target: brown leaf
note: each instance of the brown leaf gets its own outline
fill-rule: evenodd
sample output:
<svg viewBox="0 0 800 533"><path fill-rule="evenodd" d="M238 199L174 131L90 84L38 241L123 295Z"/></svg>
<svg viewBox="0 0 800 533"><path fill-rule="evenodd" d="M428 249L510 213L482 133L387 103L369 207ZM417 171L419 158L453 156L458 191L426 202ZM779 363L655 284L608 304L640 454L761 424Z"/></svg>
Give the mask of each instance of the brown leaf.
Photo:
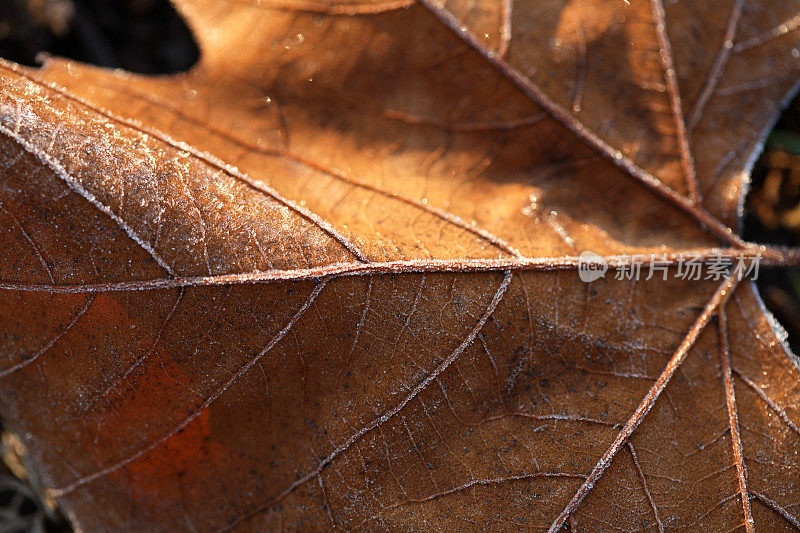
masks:
<svg viewBox="0 0 800 533"><path fill-rule="evenodd" d="M630 2L609 1L223 1L176 1L202 46L201 64L185 74L149 78L51 58L40 71L0 62L0 235L1 413L26 441L47 485L76 525L90 530L471 529L606 529L776 530L800 528L800 369L749 280L679 280L673 272L681 252L703 261L757 251L736 236L748 172L765 131L797 80L797 6L789 1ZM651 253L664 254L673 271L666 279L616 280L613 269ZM605 278L586 284L576 276L577 254L588 249L608 257L612 270ZM797 265L798 253L763 248L765 263Z"/></svg>

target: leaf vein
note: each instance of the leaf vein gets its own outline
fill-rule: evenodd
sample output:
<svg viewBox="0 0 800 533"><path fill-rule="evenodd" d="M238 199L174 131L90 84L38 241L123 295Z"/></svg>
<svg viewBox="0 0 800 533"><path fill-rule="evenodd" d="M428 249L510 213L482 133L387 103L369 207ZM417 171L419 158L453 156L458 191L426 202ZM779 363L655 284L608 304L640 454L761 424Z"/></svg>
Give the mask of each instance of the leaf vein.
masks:
<svg viewBox="0 0 800 533"><path fill-rule="evenodd" d="M48 493L54 497L61 497L84 485L120 469L158 447L184 428L201 414L239 378L244 374L279 342L280 342L301 317L310 307L327 283L328 279L323 279L314 288L304 302L286 324L268 343L260 352L251 358L235 372L231 376L222 386L217 389L186 417L160 438L130 455L112 464L93 473L82 476L74 481L60 488L49 489Z"/></svg>
<svg viewBox="0 0 800 533"><path fill-rule="evenodd" d="M267 509L284 498L298 487L314 478L338 456L345 452L365 435L374 429L379 428L387 421L396 415L422 391L453 363L464 350L471 344L502 299L512 279L513 275L511 271L506 271L503 280L486 309L472 330L456 349L450 354L429 374L413 388L407 396L393 408L374 419L351 436L324 458L317 467L292 483L275 497L257 508L239 516L227 524L219 531L227 531L243 521Z"/></svg>

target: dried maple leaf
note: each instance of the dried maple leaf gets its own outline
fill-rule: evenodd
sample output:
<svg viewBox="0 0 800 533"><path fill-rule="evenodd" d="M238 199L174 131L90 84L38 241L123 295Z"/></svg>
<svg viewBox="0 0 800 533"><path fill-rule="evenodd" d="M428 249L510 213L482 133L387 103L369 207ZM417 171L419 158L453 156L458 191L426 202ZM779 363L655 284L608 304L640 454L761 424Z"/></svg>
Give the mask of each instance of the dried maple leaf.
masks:
<svg viewBox="0 0 800 533"><path fill-rule="evenodd" d="M45 481L75 524L88 529L482 529L667 530L791 529L800 527L800 369L752 286L735 272L720 281L665 279L579 281L577 254L594 250L617 268L658 252L674 270L682 253L699 260L761 253L766 264L796 266L800 253L745 244L736 236L748 173L762 137L798 78L798 3L787 1L538 1L180 1L176 2L202 46L201 63L185 75L144 77L53 59L37 70L0 62L0 244L1 415L21 432Z"/></svg>

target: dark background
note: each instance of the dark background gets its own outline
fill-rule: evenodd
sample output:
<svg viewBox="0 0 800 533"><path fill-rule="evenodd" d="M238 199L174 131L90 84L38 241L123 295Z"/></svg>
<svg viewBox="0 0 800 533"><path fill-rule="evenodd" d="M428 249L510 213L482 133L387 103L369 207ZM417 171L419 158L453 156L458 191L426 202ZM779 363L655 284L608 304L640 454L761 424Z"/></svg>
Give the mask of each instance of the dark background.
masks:
<svg viewBox="0 0 800 533"><path fill-rule="evenodd" d="M43 51L53 55L71 58L105 67L118 67L138 73L173 73L190 68L198 59L198 50L188 29L167 0L0 0L0 56L27 65L37 65L36 56Z"/></svg>
<svg viewBox="0 0 800 533"><path fill-rule="evenodd" d="M38 66L37 56L43 52L101 66L149 74L165 74L188 70L198 59L198 50L189 30L167 0L0 0L0 57L31 66ZM800 246L800 97L789 105L768 139L765 150L753 171L753 185L746 206L744 237L749 241ZM69 531L69 527L50 502L41 497L41 491L31 469L27 467L24 449L11 431L3 431L0 423L0 531ZM800 271L796 269L762 270L757 281L766 305L787 329L790 343L795 353L800 353Z"/></svg>

